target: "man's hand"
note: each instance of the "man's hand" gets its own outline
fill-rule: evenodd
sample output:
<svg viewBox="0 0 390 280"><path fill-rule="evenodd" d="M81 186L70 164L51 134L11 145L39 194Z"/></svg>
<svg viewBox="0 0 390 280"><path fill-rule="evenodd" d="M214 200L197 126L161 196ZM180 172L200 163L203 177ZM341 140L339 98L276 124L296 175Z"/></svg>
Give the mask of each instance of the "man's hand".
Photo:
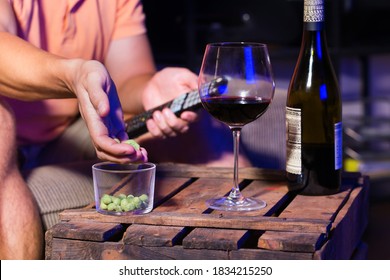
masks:
<svg viewBox="0 0 390 280"><path fill-rule="evenodd" d="M197 76L186 68L165 68L154 75L147 85L143 93L143 103L146 110L153 108L174 99L181 94L188 92L197 88ZM179 119L170 109L166 109L154 112L153 119L148 120L147 123L148 130L156 137L160 137L162 138L175 136L179 133L185 133L189 128L189 124L195 121L197 117L196 113L188 111L182 113Z"/></svg>
<svg viewBox="0 0 390 280"><path fill-rule="evenodd" d="M147 160L147 153L145 149L136 150L130 145L123 143L119 143L113 139L125 140L128 138L125 132L125 125L123 121L123 114L115 86L107 71L102 64L96 61L86 61L78 60L73 62L76 69L72 77L70 86L77 96L81 114L86 123L96 150L97 155L100 159L122 163L145 161Z"/></svg>

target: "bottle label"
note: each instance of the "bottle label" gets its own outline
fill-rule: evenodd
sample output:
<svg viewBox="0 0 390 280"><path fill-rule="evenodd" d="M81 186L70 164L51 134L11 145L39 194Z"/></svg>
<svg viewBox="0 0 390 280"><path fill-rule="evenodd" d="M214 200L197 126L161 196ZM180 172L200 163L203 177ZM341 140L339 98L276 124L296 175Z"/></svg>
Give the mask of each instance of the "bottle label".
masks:
<svg viewBox="0 0 390 280"><path fill-rule="evenodd" d="M293 174L302 174L302 146L301 129L302 131L301 122L301 115L302 117L301 109L297 108L286 107L286 138L287 142L286 147L286 171ZM335 170L338 170L342 168L342 122L334 124L334 156L335 160L334 165Z"/></svg>
<svg viewBox="0 0 390 280"><path fill-rule="evenodd" d="M286 171L293 174L301 174L302 172L301 156L302 152L301 133L301 109L297 108L286 107L286 130L287 134L286 137L287 141L286 150L287 153L286 158Z"/></svg>
<svg viewBox="0 0 390 280"><path fill-rule="evenodd" d="M342 124L341 122L334 124L334 133L335 137L334 141L335 145L335 170L341 169L342 167Z"/></svg>

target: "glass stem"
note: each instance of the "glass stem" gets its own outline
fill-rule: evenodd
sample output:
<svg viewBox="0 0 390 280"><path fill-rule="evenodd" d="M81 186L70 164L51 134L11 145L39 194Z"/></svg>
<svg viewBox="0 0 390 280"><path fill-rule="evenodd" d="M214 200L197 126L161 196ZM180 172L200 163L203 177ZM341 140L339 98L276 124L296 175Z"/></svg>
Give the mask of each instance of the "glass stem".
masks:
<svg viewBox="0 0 390 280"><path fill-rule="evenodd" d="M235 200L239 200L241 197L241 195L239 187L239 181L238 174L239 170L238 166L239 148L240 139L241 129L240 127L236 127L231 129L233 134L234 154L234 168L233 187L229 195L230 198Z"/></svg>

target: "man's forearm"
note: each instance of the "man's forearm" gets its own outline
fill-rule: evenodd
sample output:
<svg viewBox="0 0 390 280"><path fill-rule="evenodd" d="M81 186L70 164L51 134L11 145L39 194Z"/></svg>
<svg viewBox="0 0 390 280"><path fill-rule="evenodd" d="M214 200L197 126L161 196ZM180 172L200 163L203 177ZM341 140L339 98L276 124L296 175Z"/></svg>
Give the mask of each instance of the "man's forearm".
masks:
<svg viewBox="0 0 390 280"><path fill-rule="evenodd" d="M67 68L71 67L72 61L66 61L66 60L39 49L19 38L6 32L0 32L0 91L2 95L22 100L37 100L49 98L64 98L75 97L66 83L65 80Z"/></svg>
<svg viewBox="0 0 390 280"><path fill-rule="evenodd" d="M122 106L122 110L126 116L131 116L139 114L144 111L144 105L142 99L142 93L144 90L148 81L150 80L154 73L145 74L132 78L128 80L122 85L118 86L118 90Z"/></svg>

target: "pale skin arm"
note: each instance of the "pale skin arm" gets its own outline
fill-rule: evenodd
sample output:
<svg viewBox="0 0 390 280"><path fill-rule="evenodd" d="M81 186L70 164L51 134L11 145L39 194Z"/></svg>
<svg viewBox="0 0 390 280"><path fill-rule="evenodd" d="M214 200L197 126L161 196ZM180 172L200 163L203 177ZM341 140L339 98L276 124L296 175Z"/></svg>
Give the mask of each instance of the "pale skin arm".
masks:
<svg viewBox="0 0 390 280"><path fill-rule="evenodd" d="M0 91L3 95L22 100L38 100L48 98L65 98L78 97L81 113L87 124L99 158L124 163L133 161L146 160L146 150L136 151L127 144L119 144L111 138L115 137L125 139L122 110L116 94L115 87L108 73L102 64L96 61L87 61L76 59L63 59L45 52L14 36L4 32L0 32L0 64Z"/></svg>
<svg viewBox="0 0 390 280"><path fill-rule="evenodd" d="M105 64L117 86L122 106L124 112L130 115L138 114L145 110L158 106L173 99L179 95L189 91L197 87L197 76L188 70L183 68L167 68L157 72L153 60L148 40L146 35L139 35L116 40L111 43ZM183 112L180 118L176 117L171 110L166 110L154 112L153 119L147 122L148 129L154 137L176 136L177 134L188 130L189 123L193 122L197 118L196 114L192 112Z"/></svg>

